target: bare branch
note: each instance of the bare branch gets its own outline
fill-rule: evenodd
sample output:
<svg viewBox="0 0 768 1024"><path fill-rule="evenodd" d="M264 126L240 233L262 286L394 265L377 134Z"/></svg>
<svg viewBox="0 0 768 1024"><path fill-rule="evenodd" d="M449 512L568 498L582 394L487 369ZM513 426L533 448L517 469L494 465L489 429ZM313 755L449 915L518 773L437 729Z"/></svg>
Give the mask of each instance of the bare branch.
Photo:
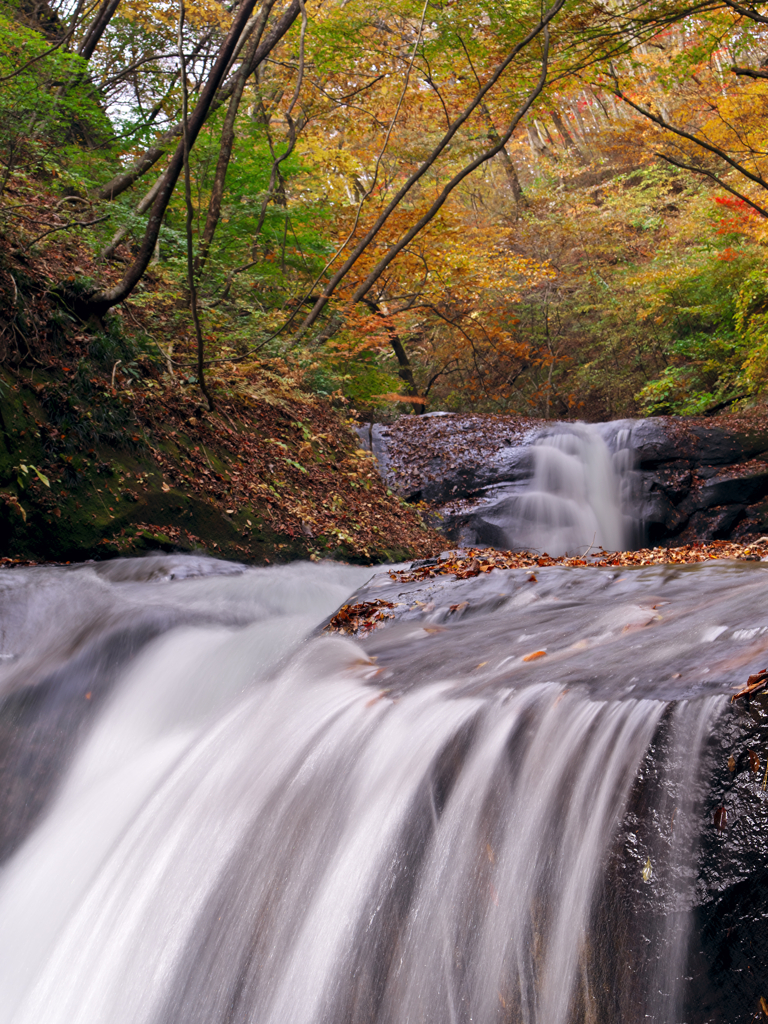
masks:
<svg viewBox="0 0 768 1024"><path fill-rule="evenodd" d="M768 70L747 68L732 66L730 70L735 74L739 76L745 76L757 79L768 79Z"/></svg>
<svg viewBox="0 0 768 1024"><path fill-rule="evenodd" d="M499 80L518 54L523 50L542 32L563 6L564 0L556 0L555 4L543 14L541 20L519 43L514 46L507 56L497 67L486 83L475 95L472 101L455 120L429 155L409 177L352 252L343 265L330 280L300 330L304 331L315 322L339 284L376 236L384 224L417 182L423 177L449 145L456 134L482 103L487 94Z"/></svg>

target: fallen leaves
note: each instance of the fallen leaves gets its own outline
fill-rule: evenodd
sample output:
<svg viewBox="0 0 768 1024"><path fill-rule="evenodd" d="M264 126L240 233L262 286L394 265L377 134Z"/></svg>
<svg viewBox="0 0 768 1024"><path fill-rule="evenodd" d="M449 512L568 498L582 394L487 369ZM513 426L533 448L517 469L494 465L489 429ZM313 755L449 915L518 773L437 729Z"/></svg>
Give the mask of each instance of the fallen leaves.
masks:
<svg viewBox="0 0 768 1024"><path fill-rule="evenodd" d="M757 692L768 684L768 669L764 669L759 672L749 676L745 687L732 696L731 703L740 698L746 696L750 696Z"/></svg>
<svg viewBox="0 0 768 1024"><path fill-rule="evenodd" d="M394 618L393 614L387 610L396 606L391 602L378 599L377 600L350 605L343 605L326 626L326 630L352 635L368 632L376 628L383 619Z"/></svg>
<svg viewBox="0 0 768 1024"><path fill-rule="evenodd" d="M400 494L408 494L421 489L430 482L445 479L455 472L456 467L480 469L507 447L523 440L533 428L544 425L544 421L504 414L462 414L461 429L457 431L455 418L451 416L426 417L417 415L399 417L397 421L383 430L391 440L387 447L389 466L389 477Z"/></svg>
<svg viewBox="0 0 768 1024"><path fill-rule="evenodd" d="M660 565L691 564L720 559L759 560L762 553L768 553L764 547L757 542L741 544L736 542L718 540L706 543L696 543L673 548L663 547L620 552L599 551L591 560L561 556L542 555L524 551L499 550L491 548L479 549L475 548L450 554L445 558L423 564L416 563L411 568L390 573L391 578L400 582L418 581L441 575L453 575L458 579L466 579L498 569L510 569L557 566L586 568L625 567ZM528 582L538 582L533 572Z"/></svg>
<svg viewBox="0 0 768 1024"><path fill-rule="evenodd" d="M525 662L530 662L545 657L547 652L544 650L539 650L523 656L522 661Z"/></svg>

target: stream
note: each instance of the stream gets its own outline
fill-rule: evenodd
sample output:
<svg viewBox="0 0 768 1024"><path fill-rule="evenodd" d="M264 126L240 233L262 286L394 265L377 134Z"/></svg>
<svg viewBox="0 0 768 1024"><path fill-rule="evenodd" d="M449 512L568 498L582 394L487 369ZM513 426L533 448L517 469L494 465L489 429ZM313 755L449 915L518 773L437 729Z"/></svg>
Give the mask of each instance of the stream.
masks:
<svg viewBox="0 0 768 1024"><path fill-rule="evenodd" d="M768 663L768 564L724 562L688 566L510 569L462 580L445 577L406 582L394 571L324 563L253 569L200 556L160 556L69 566L2 570L0 581L0 1024L564 1024L749 1024L768 1006L768 694L731 702L734 691ZM361 638L331 634L323 628L340 604L387 600L392 617Z"/></svg>
<svg viewBox="0 0 768 1024"><path fill-rule="evenodd" d="M731 705L727 695L766 659L768 566L757 563L619 570L558 568L499 572L480 579L401 584L384 572L329 564L250 569L202 558L161 556L72 567L7 570L0 575L2 817L0 888L0 1022L87 1022L400 1022L750 1021L766 985L768 802L749 750L764 764L768 745L768 705L763 697ZM352 592L385 595L398 608L395 620L361 640L323 634L317 628Z"/></svg>

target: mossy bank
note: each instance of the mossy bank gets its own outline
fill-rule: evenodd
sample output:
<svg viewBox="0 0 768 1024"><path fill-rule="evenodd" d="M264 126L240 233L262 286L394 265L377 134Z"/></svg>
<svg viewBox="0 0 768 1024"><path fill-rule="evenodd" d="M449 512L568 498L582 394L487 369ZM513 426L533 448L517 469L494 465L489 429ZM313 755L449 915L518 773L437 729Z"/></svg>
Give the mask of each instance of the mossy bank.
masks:
<svg viewBox="0 0 768 1024"><path fill-rule="evenodd" d="M197 389L182 378L147 364L134 379L115 372L110 380L81 361L77 365L7 366L0 376L0 556L6 559L68 561L136 554L152 550L195 550L253 563L329 557L358 562L386 561L434 554L444 542L421 522L417 512L387 491L342 411L261 367L237 365L215 379L216 411L203 410Z"/></svg>

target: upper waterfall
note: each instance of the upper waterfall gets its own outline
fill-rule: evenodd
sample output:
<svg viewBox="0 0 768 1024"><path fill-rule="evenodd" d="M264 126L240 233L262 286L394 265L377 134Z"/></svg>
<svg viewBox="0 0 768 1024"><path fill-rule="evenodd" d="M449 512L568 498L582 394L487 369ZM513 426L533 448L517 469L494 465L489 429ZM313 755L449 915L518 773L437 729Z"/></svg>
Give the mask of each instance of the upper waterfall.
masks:
<svg viewBox="0 0 768 1024"><path fill-rule="evenodd" d="M509 518L504 526L511 547L546 552L555 555L585 553L592 549L625 550L637 541L637 513L633 506L632 474L634 469L629 430L618 432L613 453L598 428L584 424L570 424L537 440L532 449L533 475L519 497L508 502Z"/></svg>

